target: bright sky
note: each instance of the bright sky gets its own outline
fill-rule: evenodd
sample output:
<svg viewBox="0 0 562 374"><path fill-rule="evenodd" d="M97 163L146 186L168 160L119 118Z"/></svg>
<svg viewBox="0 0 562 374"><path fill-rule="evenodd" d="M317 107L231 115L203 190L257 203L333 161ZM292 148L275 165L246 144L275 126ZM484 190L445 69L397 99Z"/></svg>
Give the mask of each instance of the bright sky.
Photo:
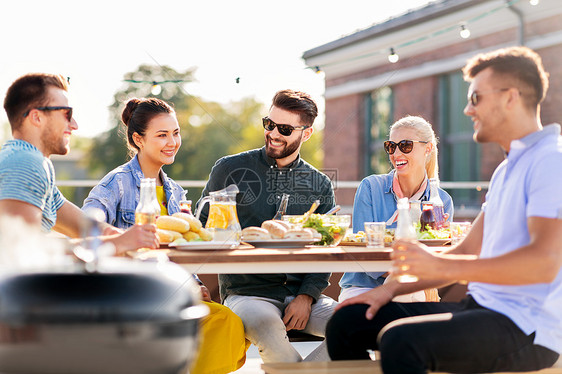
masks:
<svg viewBox="0 0 562 374"><path fill-rule="evenodd" d="M185 85L187 92L206 99L226 103L250 96L268 104L276 91L287 87L311 93L323 110L324 76L306 69L301 57L303 52L425 4L428 0L346 0L287 0L283 1L259 0L183 0L133 1L19 0L3 2L0 14L0 89L2 100L9 85L18 77L29 72L51 72L71 76L71 100L79 126L78 136L93 136L110 127L107 107L112 103L114 93L123 86L123 74L135 70L141 64L169 65L180 72L196 66L196 82ZM3 108L0 115L0 125L8 126Z"/></svg>

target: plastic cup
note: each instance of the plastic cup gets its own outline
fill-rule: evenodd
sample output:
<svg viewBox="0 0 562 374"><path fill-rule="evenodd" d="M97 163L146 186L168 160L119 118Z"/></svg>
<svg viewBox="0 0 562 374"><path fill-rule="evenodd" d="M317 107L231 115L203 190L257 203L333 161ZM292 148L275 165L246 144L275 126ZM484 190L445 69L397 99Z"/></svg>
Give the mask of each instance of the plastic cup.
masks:
<svg viewBox="0 0 562 374"><path fill-rule="evenodd" d="M386 222L365 222L364 225L367 241L367 248L384 248L384 239L386 227Z"/></svg>
<svg viewBox="0 0 562 374"><path fill-rule="evenodd" d="M468 233L471 227L471 223L467 222L451 222L450 224L451 238L451 245L455 245L461 242L463 239Z"/></svg>

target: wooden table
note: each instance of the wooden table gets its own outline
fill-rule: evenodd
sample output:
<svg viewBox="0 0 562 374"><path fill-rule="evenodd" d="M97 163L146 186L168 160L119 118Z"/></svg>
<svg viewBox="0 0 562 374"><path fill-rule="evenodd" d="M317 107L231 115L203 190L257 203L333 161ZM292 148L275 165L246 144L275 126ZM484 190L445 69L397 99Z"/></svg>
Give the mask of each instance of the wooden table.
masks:
<svg viewBox="0 0 562 374"><path fill-rule="evenodd" d="M147 257L153 255L157 252L165 252L170 260L181 265L191 273L202 274L213 274L282 273L289 272L300 273L323 272L383 272L388 270L390 266L390 249L368 249L364 247L343 246L335 247L307 247L291 249L277 249L255 248L248 246L242 246L234 250L198 250L182 251L169 249L146 252Z"/></svg>
<svg viewBox="0 0 562 374"><path fill-rule="evenodd" d="M262 368L266 374L339 374L343 373L350 374L382 374L379 361L361 360L356 361L339 361L317 362L282 363L274 363L262 364Z"/></svg>
<svg viewBox="0 0 562 374"><path fill-rule="evenodd" d="M381 374L380 361L360 360L355 361L340 361L318 362L281 363L276 363L262 364L262 368L266 374L339 374L343 373L350 374ZM536 371L522 372L520 374L562 374L562 368L556 367ZM439 372L429 372L432 374L447 374ZM497 374L510 374L502 372Z"/></svg>

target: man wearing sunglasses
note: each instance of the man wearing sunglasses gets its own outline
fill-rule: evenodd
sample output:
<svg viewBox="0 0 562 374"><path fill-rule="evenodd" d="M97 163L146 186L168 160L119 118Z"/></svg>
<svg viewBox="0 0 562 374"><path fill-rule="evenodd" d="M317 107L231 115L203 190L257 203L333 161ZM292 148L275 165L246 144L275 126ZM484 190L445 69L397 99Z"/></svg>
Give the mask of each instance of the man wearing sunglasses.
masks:
<svg viewBox="0 0 562 374"><path fill-rule="evenodd" d="M65 155L70 151L70 134L78 128L67 96L68 86L63 76L47 74L30 74L19 78L9 87L4 101L4 105L12 130L13 139L6 142L0 151L0 218L11 216L21 217L30 226L40 228L45 232L53 230L73 238L78 238L82 235L80 224L85 217L84 213L76 206L64 198L55 184L55 172L49 157L54 154ZM158 247L155 225L136 226L125 232L106 224L103 239L114 243L118 252L144 247Z"/></svg>
<svg viewBox="0 0 562 374"><path fill-rule="evenodd" d="M472 117L475 141L496 143L505 151L506 157L493 174L486 200L467 237L445 255L431 253L418 243L402 240L394 244L392 275L412 274L421 280L409 285L393 282L370 292L356 305L346 305L334 315L333 320L354 321L345 329L331 330L332 320L328 326L327 336L330 355L336 359L369 359L365 349L380 350L382 368L385 373L423 373L427 371L460 372L534 371L554 365L562 349L562 139L558 123L543 127L540 121L540 106L548 87L548 75L544 70L540 56L526 47L512 47L479 55L470 60L463 70L465 78L470 84L465 114ZM468 282L469 295L459 303L425 303L404 304L389 302L394 295L458 281Z"/></svg>
<svg viewBox="0 0 562 374"><path fill-rule="evenodd" d="M261 225L264 221L272 219L279 207L283 192L290 195L286 214L302 214L309 210L315 200L321 200L316 213L325 213L334 206L334 194L328 177L300 158L299 154L302 143L308 140L313 134L313 122L317 115L317 106L308 94L291 90L283 90L276 93L268 115L263 120L265 146L218 160L211 171L209 180L203 192L202 198L212 191L220 190L233 183L241 190L237 197L237 212L242 228ZM257 347L264 362L294 362L303 359L287 339L287 330L302 330L313 335L324 336L325 325L335 306L335 301L321 293L328 285L329 273L316 274L219 274L220 293L224 304L240 316L244 323L247 337ZM328 359L325 345L306 358L322 360ZM206 207L201 215L202 221L206 222L208 211Z"/></svg>

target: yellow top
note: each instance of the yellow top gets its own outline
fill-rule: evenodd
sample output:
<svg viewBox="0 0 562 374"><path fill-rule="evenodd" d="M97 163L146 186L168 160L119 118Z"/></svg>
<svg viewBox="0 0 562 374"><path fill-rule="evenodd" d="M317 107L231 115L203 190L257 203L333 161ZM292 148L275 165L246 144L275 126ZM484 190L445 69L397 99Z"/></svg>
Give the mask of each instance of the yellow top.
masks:
<svg viewBox="0 0 562 374"><path fill-rule="evenodd" d="M246 358L246 352L250 345L249 341L245 339L245 333L243 324L240 318L226 306L213 302L202 302L210 308L210 314L201 321L201 341L198 356L192 364L190 374L223 374L230 373L240 368L244 365Z"/></svg>
<svg viewBox="0 0 562 374"><path fill-rule="evenodd" d="M160 206L161 211L160 214L162 216L168 215L168 212L166 206L166 198L163 186L156 186L156 194L158 202Z"/></svg>

